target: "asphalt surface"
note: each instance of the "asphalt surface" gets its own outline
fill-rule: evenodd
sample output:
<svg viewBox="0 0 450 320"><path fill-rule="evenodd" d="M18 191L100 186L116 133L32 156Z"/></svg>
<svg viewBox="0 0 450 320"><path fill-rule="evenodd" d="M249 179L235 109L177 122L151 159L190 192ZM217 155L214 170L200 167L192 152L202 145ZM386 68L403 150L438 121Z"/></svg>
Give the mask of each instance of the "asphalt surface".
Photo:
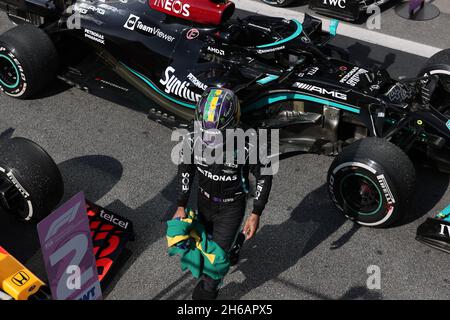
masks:
<svg viewBox="0 0 450 320"><path fill-rule="evenodd" d="M418 169L418 191L409 221L402 226L385 230L361 228L340 216L329 199L325 186L327 170L333 159L314 155L299 155L282 161L279 173L275 176L273 190L259 232L243 249L241 261L226 278L219 298L226 299L450 299L449 255L429 248L414 240L417 226L423 222L426 216L431 216L450 203L449 177L428 169ZM105 101L81 91L55 82L51 89L38 99L27 101L20 101L1 95L0 133L30 138L44 147L54 158L62 172L66 183L65 199L83 189L88 198L134 221L137 237L135 242L129 244L130 254L121 262L121 266L105 294L107 299L189 299L195 282L188 273L181 273L177 258L166 255L165 222L173 213L176 167L170 160L171 149L170 130L147 119L144 113ZM413 76L425 61L421 58L339 37L334 41L337 45L351 50L353 60L363 63L381 63L395 76ZM4 246L40 276L45 277L34 227L20 224L3 214L0 218L0 244ZM372 265L380 266L381 273L381 290L369 290L366 285L368 277L367 268ZM10 26L2 15L0 29L4 30Z"/></svg>

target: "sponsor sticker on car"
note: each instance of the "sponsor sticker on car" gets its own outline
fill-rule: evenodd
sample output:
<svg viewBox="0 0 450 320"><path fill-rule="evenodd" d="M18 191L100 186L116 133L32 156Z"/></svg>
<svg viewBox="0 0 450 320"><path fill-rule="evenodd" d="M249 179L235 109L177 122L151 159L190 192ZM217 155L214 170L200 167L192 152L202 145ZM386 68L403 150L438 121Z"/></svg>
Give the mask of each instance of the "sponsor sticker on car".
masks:
<svg viewBox="0 0 450 320"><path fill-rule="evenodd" d="M189 88L190 82L180 80L176 74L176 69L172 67L168 67L164 73L164 78L160 80L160 83L165 86L164 91L169 94L173 94L193 102L198 102L202 95L195 92Z"/></svg>
<svg viewBox="0 0 450 320"><path fill-rule="evenodd" d="M84 34L85 38L87 38L94 41L99 43L103 45L105 44L105 39L104 35L101 34L96 32L89 29L85 29L85 33Z"/></svg>
<svg viewBox="0 0 450 320"><path fill-rule="evenodd" d="M134 31L138 30L143 32L149 35L155 36L164 40L171 43L175 40L175 37L168 34L161 30L160 28L148 26L141 21L139 16L132 14L130 14L128 18L123 27L129 30Z"/></svg>

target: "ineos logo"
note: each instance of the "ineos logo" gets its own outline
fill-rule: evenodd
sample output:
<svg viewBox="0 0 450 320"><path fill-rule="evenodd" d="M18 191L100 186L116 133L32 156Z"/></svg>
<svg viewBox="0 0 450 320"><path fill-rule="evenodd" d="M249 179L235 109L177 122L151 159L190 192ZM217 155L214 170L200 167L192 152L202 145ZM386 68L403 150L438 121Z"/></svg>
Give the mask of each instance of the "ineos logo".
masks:
<svg viewBox="0 0 450 320"><path fill-rule="evenodd" d="M183 3L182 1L178 0L155 0L153 4L156 6L161 8L167 11L172 12L178 15L181 15L185 17L189 17L190 15L190 4Z"/></svg>
<svg viewBox="0 0 450 320"><path fill-rule="evenodd" d="M11 280L16 286L22 286L27 283L30 279L29 275L25 272L24 271L20 271L15 275L14 276Z"/></svg>
<svg viewBox="0 0 450 320"><path fill-rule="evenodd" d="M346 0L324 0L323 4L326 5L330 5L336 7L340 7L338 8L345 9L346 7Z"/></svg>

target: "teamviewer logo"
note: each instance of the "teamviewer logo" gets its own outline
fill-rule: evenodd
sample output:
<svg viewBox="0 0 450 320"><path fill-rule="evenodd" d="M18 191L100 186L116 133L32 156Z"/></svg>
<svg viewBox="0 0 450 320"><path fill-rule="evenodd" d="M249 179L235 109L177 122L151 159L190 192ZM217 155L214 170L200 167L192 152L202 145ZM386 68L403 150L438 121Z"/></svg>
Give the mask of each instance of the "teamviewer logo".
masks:
<svg viewBox="0 0 450 320"><path fill-rule="evenodd" d="M139 20L141 18L135 15L131 14L130 15L124 26L127 29L132 30L134 31L136 24Z"/></svg>

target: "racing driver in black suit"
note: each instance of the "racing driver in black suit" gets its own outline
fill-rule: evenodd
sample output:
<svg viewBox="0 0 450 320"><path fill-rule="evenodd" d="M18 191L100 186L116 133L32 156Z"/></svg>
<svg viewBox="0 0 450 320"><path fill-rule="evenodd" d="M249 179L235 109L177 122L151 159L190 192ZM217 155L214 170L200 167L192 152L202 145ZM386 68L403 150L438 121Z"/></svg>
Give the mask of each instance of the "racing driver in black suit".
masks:
<svg viewBox="0 0 450 320"><path fill-rule="evenodd" d="M225 158L227 141L226 130L240 128L240 106L238 98L231 90L215 88L209 88L204 93L197 106L195 119L200 128L201 134L199 139L195 132L184 137L184 143L188 143L189 155L181 153L177 182L178 194L177 204L178 208L173 219L186 217L185 209L191 193L194 176L198 175L198 215L208 234L212 235L212 240L218 244L225 252L229 252L232 247L240 228L246 212L246 206L249 187L249 173L253 174L256 180L256 189L252 212L244 224L243 232L247 240L251 239L259 228L260 218L268 200L272 184L272 174L268 173L270 169L270 161L263 165L259 156L252 162L251 152L255 152L259 155L259 148L247 142L241 145L233 144L232 154L234 162L227 162ZM193 292L193 300L211 300L217 298L218 290L221 280L215 280L203 275ZM213 155L220 150L223 161L207 161L203 155L207 153ZM218 139L214 132L221 134L222 139Z"/></svg>

